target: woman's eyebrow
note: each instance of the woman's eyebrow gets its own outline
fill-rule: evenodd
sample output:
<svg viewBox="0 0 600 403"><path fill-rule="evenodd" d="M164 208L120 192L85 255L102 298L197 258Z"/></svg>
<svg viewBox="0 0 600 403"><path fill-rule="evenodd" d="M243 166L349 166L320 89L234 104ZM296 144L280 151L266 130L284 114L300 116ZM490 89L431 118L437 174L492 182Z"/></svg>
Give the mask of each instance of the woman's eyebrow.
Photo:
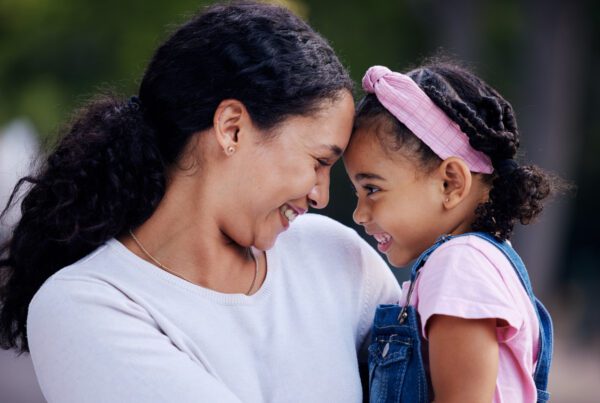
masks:
<svg viewBox="0 0 600 403"><path fill-rule="evenodd" d="M343 151L339 146L332 144L328 145L323 145L320 147L327 150L332 154L331 156L336 158L342 155Z"/></svg>

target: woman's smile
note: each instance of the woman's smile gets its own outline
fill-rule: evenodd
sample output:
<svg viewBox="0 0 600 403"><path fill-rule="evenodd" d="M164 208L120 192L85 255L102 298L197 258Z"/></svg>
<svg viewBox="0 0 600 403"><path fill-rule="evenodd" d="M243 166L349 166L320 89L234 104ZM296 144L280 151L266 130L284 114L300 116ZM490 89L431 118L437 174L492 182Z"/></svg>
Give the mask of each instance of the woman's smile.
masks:
<svg viewBox="0 0 600 403"><path fill-rule="evenodd" d="M297 207L290 204L286 203L279 208L282 218L282 222L285 228L289 227L289 223L293 222L298 216L304 214L308 210L301 208Z"/></svg>

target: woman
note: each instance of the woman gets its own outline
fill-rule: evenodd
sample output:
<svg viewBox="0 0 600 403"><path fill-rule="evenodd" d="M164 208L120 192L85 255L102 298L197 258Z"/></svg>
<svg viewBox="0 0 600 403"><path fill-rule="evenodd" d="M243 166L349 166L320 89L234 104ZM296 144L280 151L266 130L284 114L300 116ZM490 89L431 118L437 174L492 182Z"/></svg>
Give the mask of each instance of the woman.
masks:
<svg viewBox="0 0 600 403"><path fill-rule="evenodd" d="M22 203L23 215L2 255L3 278L1 325L3 347L30 351L41 388L49 402L319 402L356 402L362 399L356 354L366 337L376 304L397 301L399 290L384 262L354 232L326 218L312 215L298 218L310 207L321 208L327 204L330 169L348 143L354 113L350 79L326 41L286 9L258 3L212 6L177 30L155 53L142 80L138 96L125 103L110 97L96 99L81 111L38 175L22 180L33 184Z"/></svg>

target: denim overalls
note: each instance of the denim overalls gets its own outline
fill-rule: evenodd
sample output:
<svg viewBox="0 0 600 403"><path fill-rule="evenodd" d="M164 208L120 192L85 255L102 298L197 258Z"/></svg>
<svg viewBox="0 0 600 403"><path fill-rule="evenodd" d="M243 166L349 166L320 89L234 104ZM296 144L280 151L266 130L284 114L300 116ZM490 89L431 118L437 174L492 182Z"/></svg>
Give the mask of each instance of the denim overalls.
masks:
<svg viewBox="0 0 600 403"><path fill-rule="evenodd" d="M376 311L372 332L372 341L369 347L369 366L370 402L375 403L401 402L406 403L429 403L433 397L425 365L429 361L422 355L427 353L427 348L422 347L419 317L415 308L409 305L415 282L423 265L432 252L445 242L455 237L446 235L441 237L417 259L411 270L411 282L405 305L380 305ZM482 232L472 232L458 236L474 235L490 242L502 251L512 264L535 308L540 326L538 360L534 375L534 381L537 389L538 403L548 402L550 396L547 390L547 385L552 353L553 335L551 318L547 310L534 295L526 269L521 259L507 242L500 242L490 235Z"/></svg>

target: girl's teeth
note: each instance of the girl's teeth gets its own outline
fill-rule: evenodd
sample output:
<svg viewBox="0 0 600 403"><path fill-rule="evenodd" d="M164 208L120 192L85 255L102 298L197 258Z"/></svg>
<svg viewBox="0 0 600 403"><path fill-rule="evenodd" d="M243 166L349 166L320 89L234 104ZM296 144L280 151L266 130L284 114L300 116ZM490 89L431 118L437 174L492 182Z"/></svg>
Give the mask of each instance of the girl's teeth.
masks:
<svg viewBox="0 0 600 403"><path fill-rule="evenodd" d="M374 234L374 236L378 243L382 243L380 244L386 243L391 240L391 236L388 234Z"/></svg>

